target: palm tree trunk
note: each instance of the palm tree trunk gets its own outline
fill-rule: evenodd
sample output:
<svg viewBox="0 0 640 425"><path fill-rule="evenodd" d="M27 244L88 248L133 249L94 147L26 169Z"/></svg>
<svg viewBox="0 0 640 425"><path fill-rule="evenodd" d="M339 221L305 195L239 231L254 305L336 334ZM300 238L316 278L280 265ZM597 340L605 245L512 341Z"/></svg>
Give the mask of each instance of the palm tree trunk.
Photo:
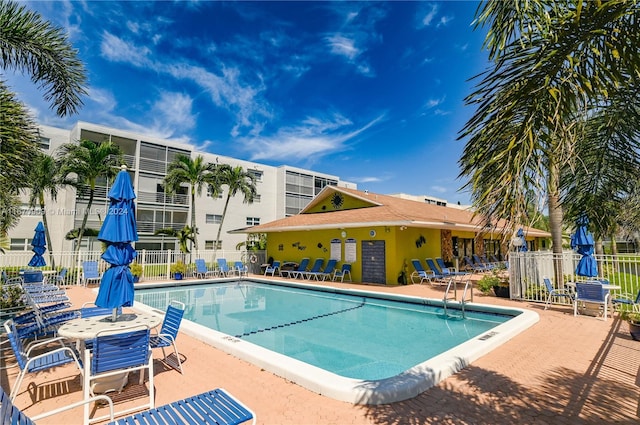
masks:
<svg viewBox="0 0 640 425"><path fill-rule="evenodd" d="M552 240L552 251L554 255L554 271L556 284L563 285L563 279L562 256L563 251L562 242L562 228L563 212L562 207L559 201L559 169L555 162L551 161L549 168L548 195L549 223Z"/></svg>
<svg viewBox="0 0 640 425"><path fill-rule="evenodd" d="M218 257L217 256L217 250L218 242L220 241L221 231L226 214L231 195L230 190L229 192L226 199L224 208L217 234L216 241L214 241L214 258Z"/></svg>
<svg viewBox="0 0 640 425"><path fill-rule="evenodd" d="M191 229L194 236L194 240L191 244L191 252L198 249L198 244L197 239L198 239L196 226L195 205L195 184L191 184Z"/></svg>
<svg viewBox="0 0 640 425"><path fill-rule="evenodd" d="M86 209L84 213L83 220L81 226L79 230L75 252L76 261L79 254L81 243L88 218L89 212L91 208L94 197L94 187L91 187L89 197L89 201Z"/></svg>
<svg viewBox="0 0 640 425"><path fill-rule="evenodd" d="M50 234L47 218L45 207L44 194L40 192L39 200L40 204L40 208L42 212L42 218L45 229L45 234L48 246L51 268L55 270L55 262L53 254L52 244Z"/></svg>

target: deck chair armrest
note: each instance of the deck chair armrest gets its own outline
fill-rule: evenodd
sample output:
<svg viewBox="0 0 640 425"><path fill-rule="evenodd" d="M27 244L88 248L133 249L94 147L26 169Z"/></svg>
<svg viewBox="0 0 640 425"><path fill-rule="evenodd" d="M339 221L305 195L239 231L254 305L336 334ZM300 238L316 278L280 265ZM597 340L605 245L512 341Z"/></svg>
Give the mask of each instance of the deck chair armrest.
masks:
<svg viewBox="0 0 640 425"><path fill-rule="evenodd" d="M166 334L157 334L155 336L164 341L168 343L173 344L175 341L172 335Z"/></svg>
<svg viewBox="0 0 640 425"><path fill-rule="evenodd" d="M61 337L54 337L45 340L39 341L32 341L28 346L27 352L27 356L30 356L32 350L39 347L50 344L50 343L55 342L60 342L62 346L59 350L63 348L69 348L64 344L64 340L67 338Z"/></svg>
<svg viewBox="0 0 640 425"><path fill-rule="evenodd" d="M85 405L83 404L91 403L99 401L107 402L109 406L109 420L111 423L114 419L114 409L113 402L109 396L103 395L97 395L86 400L82 400L50 411L48 411L32 417L30 418L35 422L41 419L78 407Z"/></svg>

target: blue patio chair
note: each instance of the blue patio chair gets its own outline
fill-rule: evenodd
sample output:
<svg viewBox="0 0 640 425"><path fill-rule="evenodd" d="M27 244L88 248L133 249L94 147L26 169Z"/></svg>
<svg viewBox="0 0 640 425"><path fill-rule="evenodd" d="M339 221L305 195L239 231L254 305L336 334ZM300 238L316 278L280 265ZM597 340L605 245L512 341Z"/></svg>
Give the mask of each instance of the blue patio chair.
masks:
<svg viewBox="0 0 640 425"><path fill-rule="evenodd" d="M123 329L118 334L111 331L98 332L96 338L90 341L92 346L90 364L85 367L83 388L84 400L89 399L93 394L96 385L102 378L108 378L135 371L139 371L139 385L144 384L145 370L148 370L149 390L149 399L147 403L119 411L118 415L128 413L145 408L154 408L154 384L153 361L150 346L150 330L146 327L137 326ZM108 419L109 415L90 418L85 416L85 423L101 421ZM87 406L85 406L85 415L89 414Z"/></svg>
<svg viewBox="0 0 640 425"><path fill-rule="evenodd" d="M310 260L307 256L300 261L300 262L295 270L281 270L280 275L284 277L299 278L301 278L303 273L307 271L308 263L309 265Z"/></svg>
<svg viewBox="0 0 640 425"><path fill-rule="evenodd" d="M39 284L44 283L44 274L39 270L25 270L23 273L23 283L24 285L35 284Z"/></svg>
<svg viewBox="0 0 640 425"><path fill-rule="evenodd" d="M576 285L576 292L574 300L574 316L576 316L578 311L578 304L582 302L586 303L599 304L602 306L604 319L606 322L610 294L608 290L604 290L601 283L586 283L578 282Z"/></svg>
<svg viewBox="0 0 640 425"><path fill-rule="evenodd" d="M309 273L309 281L312 276L315 280L320 281L320 280L324 281L328 278L330 279L334 272L338 261L334 259L330 259L327 263L323 270L315 273Z"/></svg>
<svg viewBox="0 0 640 425"><path fill-rule="evenodd" d="M236 261L234 267L233 271L239 275L237 276L248 276L248 267L241 261Z"/></svg>
<svg viewBox="0 0 640 425"><path fill-rule="evenodd" d="M475 265L479 268L483 268L487 271L491 270L496 267L495 266L484 261L483 260L478 254L473 254L472 258Z"/></svg>
<svg viewBox="0 0 640 425"><path fill-rule="evenodd" d="M0 386L0 423L5 424L36 425L36 421L94 402L104 402L109 408L108 425L128 425L153 423L158 425L193 424L215 423L229 425L239 425L250 420L255 425L257 417L254 412L224 389L217 389L170 403L153 409L143 411L114 421L114 408L112 399L105 395L94 396L86 400L78 401L51 411L45 412L30 418L16 406Z"/></svg>
<svg viewBox="0 0 640 425"><path fill-rule="evenodd" d="M345 264L342 264L341 268L335 270L332 279L334 281L336 281L339 277L341 282L344 282L346 278L348 283L352 281L351 274L351 264L347 263L343 263Z"/></svg>
<svg viewBox="0 0 640 425"><path fill-rule="evenodd" d="M640 311L640 288L635 296L629 293L624 293L616 294L614 298L611 299L614 307L620 306L624 305L631 306L631 310Z"/></svg>
<svg viewBox="0 0 640 425"><path fill-rule="evenodd" d="M443 273L436 265L433 259L429 258L426 258L425 261L428 267L433 273L432 277L432 281L444 282L447 278L447 277L451 277L451 274L447 268L447 274Z"/></svg>
<svg viewBox="0 0 640 425"><path fill-rule="evenodd" d="M211 276L216 277L217 275L217 271L213 270L209 270L207 267L204 259L196 259L195 261L196 269L195 273L196 277L202 278L206 278Z"/></svg>
<svg viewBox="0 0 640 425"><path fill-rule="evenodd" d="M15 324L11 318L4 322L6 332L6 336L9 341L15 356L20 371L10 395L11 401L15 400L25 375L28 373L36 373L69 363L75 362L80 372L82 368L74 349L64 345L62 337L49 339L39 342L32 343L28 347L24 345L23 340L20 336ZM42 352L40 348L55 342L59 342L62 347ZM39 355L33 355L33 351L39 352Z"/></svg>
<svg viewBox="0 0 640 425"><path fill-rule="evenodd" d="M172 302L175 306L170 304L167 308L160 332L157 334L152 334L150 338L151 349L161 348L163 354L165 363L169 364L167 360L167 356L164 348L172 346L173 348L177 363L177 370L182 374L181 360L177 349L176 340L185 309L185 304L181 302L173 300Z"/></svg>
<svg viewBox="0 0 640 425"><path fill-rule="evenodd" d="M58 274L53 278L55 284L58 285L64 285L65 283L66 275L68 270L66 269L68 268L62 268Z"/></svg>
<svg viewBox="0 0 640 425"><path fill-rule="evenodd" d="M82 267L82 276L81 281L85 288L88 284L93 283L99 284L101 280L101 275L98 269L98 261L84 261Z"/></svg>
<svg viewBox="0 0 640 425"><path fill-rule="evenodd" d="M547 309L551 301L552 297L568 298L573 303L574 294L570 289L564 288L554 288L552 283L550 279L544 276L543 280L547 293L545 305L545 310Z"/></svg>
<svg viewBox="0 0 640 425"><path fill-rule="evenodd" d="M301 278L311 279L311 278L314 274L319 272L321 271L324 264L324 258L318 258L316 259L315 259L313 264L311 268L307 271L303 272L299 272L298 276L301 276Z"/></svg>
<svg viewBox="0 0 640 425"><path fill-rule="evenodd" d="M3 269L1 273L1 277L2 281L3 284L12 285L17 284L22 285L24 282L22 277L20 276L9 278L4 269Z"/></svg>
<svg viewBox="0 0 640 425"><path fill-rule="evenodd" d="M412 259L411 261L413 265L414 269L410 276L411 281L415 284L418 283L423 283L424 281L431 282L431 280L435 278L434 272L430 270L429 271L425 270L421 263L419 259ZM420 281L416 281L417 278Z"/></svg>
<svg viewBox="0 0 640 425"><path fill-rule="evenodd" d="M265 275L271 274L271 276L275 276L276 271L280 276L280 261L274 261L271 265L267 265L265 269L264 275L267 276Z"/></svg>
<svg viewBox="0 0 640 425"><path fill-rule="evenodd" d="M224 258L219 258L217 259L218 269L218 273L222 276L230 276L233 272L234 271L228 267L227 260Z"/></svg>

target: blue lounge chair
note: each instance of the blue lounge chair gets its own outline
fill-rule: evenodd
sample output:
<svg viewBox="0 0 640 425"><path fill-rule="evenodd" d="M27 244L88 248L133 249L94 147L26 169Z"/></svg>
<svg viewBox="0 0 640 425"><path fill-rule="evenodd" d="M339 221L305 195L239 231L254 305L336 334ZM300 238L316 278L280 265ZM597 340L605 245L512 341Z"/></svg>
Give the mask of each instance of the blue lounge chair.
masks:
<svg viewBox="0 0 640 425"><path fill-rule="evenodd" d="M631 310L640 311L640 288L635 296L629 293L624 293L618 294L611 300L614 306L626 305L631 306Z"/></svg>
<svg viewBox="0 0 640 425"><path fill-rule="evenodd" d="M236 261L234 267L233 272L238 274L238 276L248 276L248 267L241 261Z"/></svg>
<svg viewBox="0 0 640 425"><path fill-rule="evenodd" d="M431 282L431 280L435 278L433 271L426 271L422 265L419 259L412 259L411 261L414 267L414 270L410 276L412 283L423 283L424 281ZM416 281L417 278L420 281Z"/></svg>
<svg viewBox="0 0 640 425"><path fill-rule="evenodd" d="M338 261L334 259L330 259L327 264L323 270L315 273L310 273L308 279L314 278L315 280L320 281L320 280L324 281L328 278L330 279L335 269L337 262Z"/></svg>
<svg viewBox="0 0 640 425"><path fill-rule="evenodd" d="M301 278L303 273L307 271L308 263L309 265L310 259L306 257L300 261L300 262L298 266L295 270L282 270L280 273L281 276L286 277L297 278Z"/></svg>
<svg viewBox="0 0 640 425"><path fill-rule="evenodd" d="M62 337L50 339L40 342L33 343L27 348L23 343L23 338L19 336L19 333L13 320L9 319L4 322L6 334L14 353L20 371L10 395L10 400L14 401L18 393L24 377L28 373L36 373L69 363L75 362L80 372L82 368L74 350L64 345ZM54 342L59 342L62 347L43 352L38 349ZM37 355L32 355L33 351L41 353ZM0 419L0 423L14 423L12 422L5 422ZM1 409L4 410L4 404Z"/></svg>
<svg viewBox="0 0 640 425"><path fill-rule="evenodd" d="M342 264L342 265L340 269L336 269L334 272L332 280L336 281L339 277L341 282L344 282L348 275L348 280L345 281L350 282L352 281L351 274L351 264L347 263Z"/></svg>
<svg viewBox="0 0 640 425"><path fill-rule="evenodd" d="M603 315L605 322L607 319L607 314L610 294L608 290L603 289L602 284L593 282L586 283L578 282L576 285L576 294L574 300L574 316L576 316L578 311L578 304L582 302L602 305L603 311Z"/></svg>
<svg viewBox="0 0 640 425"><path fill-rule="evenodd" d="M543 281L547 291L547 296L545 304L545 310L547 309L553 296L554 297L568 298L572 303L573 301L574 295L572 291L566 288L560 288L558 289L554 288L552 283L550 279L544 276Z"/></svg>
<svg viewBox="0 0 640 425"><path fill-rule="evenodd" d="M448 274L444 274L436 265L433 259L429 258L426 258L425 261L429 269L433 272L432 279L433 280L440 282L444 282L448 277L451 277L451 273L447 270Z"/></svg>
<svg viewBox="0 0 640 425"><path fill-rule="evenodd" d="M271 276L275 276L276 271L279 275L280 273L280 261L274 261L272 264L268 265L265 269L264 275L267 276L265 275L271 274Z"/></svg>
<svg viewBox="0 0 640 425"><path fill-rule="evenodd" d="M99 284L101 280L101 275L98 269L98 261L84 261L82 268L82 285L86 286L91 283Z"/></svg>
<svg viewBox="0 0 640 425"><path fill-rule="evenodd" d="M466 272L456 271L456 270L446 266L445 262L444 261L441 257L437 257L435 260L437 265L439 268L442 274L446 276L457 276L469 274Z"/></svg>
<svg viewBox="0 0 640 425"><path fill-rule="evenodd" d="M234 272L230 269L225 258L218 258L217 260L218 268L218 272L222 277L229 276Z"/></svg>
<svg viewBox="0 0 640 425"><path fill-rule="evenodd" d="M167 356L165 352L165 347L173 347L175 356L177 360L177 370L181 373L183 373L180 359L176 344L175 342L184 313L185 309L185 304L181 302L173 300L172 303L176 305L168 305L160 332L150 337L151 348L154 349L158 348L162 349L165 363L169 364L167 361Z"/></svg>
<svg viewBox="0 0 640 425"><path fill-rule="evenodd" d="M67 405L51 411L45 412L31 418L15 406L9 397L0 386L0 423L5 424L35 425L37 421L71 409L99 401L109 405L109 425L121 425L148 424L150 419L154 423L159 425L216 423L230 425L239 425L250 420L255 425L256 421L256 414L244 404L223 389L216 389L149 410L144 411L114 421L113 401L107 395L101 395Z"/></svg>
<svg viewBox="0 0 640 425"><path fill-rule="evenodd" d="M1 280L3 284L12 285L17 284L22 285L24 282L22 277L21 276L9 278L4 269L3 269L1 273Z"/></svg>
<svg viewBox="0 0 640 425"><path fill-rule="evenodd" d="M153 361L150 346L150 330L143 326L124 328L119 334L112 331L98 332L95 339L91 340L91 348L89 364L85 367L83 379L83 399L87 400L94 395L93 390L99 380L138 370L140 377L138 384L143 385L145 374L145 369L148 370L149 390L149 401L144 404L122 410L117 414L123 414L146 408L154 408L154 384ZM101 421L108 419L110 415L89 418L89 405L85 405L84 412L85 423ZM87 353L84 360L87 361Z"/></svg>
<svg viewBox="0 0 640 425"><path fill-rule="evenodd" d="M209 270L207 267L204 259L196 259L195 262L196 269L195 273L196 277L201 278L206 278L211 276L215 277L218 273L214 270Z"/></svg>
<svg viewBox="0 0 640 425"><path fill-rule="evenodd" d="M477 254L473 254L472 258L474 263L475 264L479 267L483 268L488 271L493 269L496 266L487 263Z"/></svg>
<svg viewBox="0 0 640 425"><path fill-rule="evenodd" d="M482 265L476 263L467 256L463 257L465 263L465 267L469 270L479 273L483 273L488 271L488 269Z"/></svg>
<svg viewBox="0 0 640 425"><path fill-rule="evenodd" d="M321 271L324 264L324 258L318 258L316 259L315 259L313 264L310 270L303 272L299 272L302 277L302 278L311 279L311 278L314 274L319 272Z"/></svg>

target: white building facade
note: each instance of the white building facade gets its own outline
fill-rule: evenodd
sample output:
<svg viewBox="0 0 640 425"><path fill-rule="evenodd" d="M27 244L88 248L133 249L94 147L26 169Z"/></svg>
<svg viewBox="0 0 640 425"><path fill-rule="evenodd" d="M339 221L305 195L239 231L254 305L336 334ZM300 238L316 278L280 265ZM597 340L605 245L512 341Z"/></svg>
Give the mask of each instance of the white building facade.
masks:
<svg viewBox="0 0 640 425"><path fill-rule="evenodd" d="M85 122L79 122L70 130L40 125L41 149L53 156L62 144L88 140L99 142L110 141L120 147L135 189L139 240L135 245L137 250L178 249L176 238L154 235L157 230L165 228L181 229L190 222L192 208L188 185L184 185L178 194L169 195L164 192L163 181L170 163L180 154L194 158L201 154L206 162L241 166L256 177L258 195L252 204L244 203L242 195L232 197L223 224L218 249L232 250L247 238L245 234L228 233L229 231L275 220L299 213L327 184L358 189L354 183L341 181L339 177L284 165L276 167L205 152L195 151L193 146ZM66 240L65 236L69 231L80 227L88 202L88 195L70 187L63 187L55 200L46 198L47 218L54 252L73 250L73 241ZM200 197L196 195L195 205L198 246L202 249L214 249L226 197L226 186L221 197L215 199L209 196L205 187ZM27 204L28 197L24 195L20 223L10 231L11 251L31 250L30 242L37 224L42 218L40 208L29 208ZM86 227L99 230L107 210L109 183L105 180L98 182ZM88 250L101 249L98 241L86 239L82 242Z"/></svg>

